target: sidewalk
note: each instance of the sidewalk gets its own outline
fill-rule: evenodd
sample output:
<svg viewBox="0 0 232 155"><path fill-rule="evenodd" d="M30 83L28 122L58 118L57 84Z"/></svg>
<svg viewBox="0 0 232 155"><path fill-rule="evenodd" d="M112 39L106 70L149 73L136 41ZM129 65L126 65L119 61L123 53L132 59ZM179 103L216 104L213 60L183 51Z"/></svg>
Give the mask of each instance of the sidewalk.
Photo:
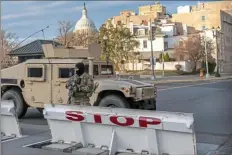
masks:
<svg viewBox="0 0 232 155"><path fill-rule="evenodd" d="M154 79L156 80L150 80L151 76L144 78L140 78L140 80L145 81L156 84L163 83L170 83L187 82L191 82L206 81L217 80L232 79L232 74L222 74L221 77L216 77L213 75L208 78L205 77L205 76L201 79L199 76L195 75L176 76L172 76L164 77L158 76Z"/></svg>

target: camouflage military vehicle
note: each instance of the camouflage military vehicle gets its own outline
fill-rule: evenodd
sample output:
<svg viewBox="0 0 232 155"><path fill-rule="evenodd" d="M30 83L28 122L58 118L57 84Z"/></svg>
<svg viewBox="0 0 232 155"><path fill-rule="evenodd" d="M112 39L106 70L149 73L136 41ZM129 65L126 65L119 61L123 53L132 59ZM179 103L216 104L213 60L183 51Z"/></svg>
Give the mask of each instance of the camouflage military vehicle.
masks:
<svg viewBox="0 0 232 155"><path fill-rule="evenodd" d="M19 118L24 116L28 107L34 107L41 111L45 103L58 104L67 104L68 96L68 91L65 87L66 82L74 73L75 64L78 62L83 62L86 66L87 72L94 76L94 80L98 83L98 87L90 98L91 105L96 106L127 108L152 109L156 110L156 88L154 85L135 80L117 78L113 69L112 63L106 64L106 62L91 59L65 58L47 58L43 59L31 59L17 65L1 70L2 81L1 90L3 100L13 100L16 106L16 110Z"/></svg>

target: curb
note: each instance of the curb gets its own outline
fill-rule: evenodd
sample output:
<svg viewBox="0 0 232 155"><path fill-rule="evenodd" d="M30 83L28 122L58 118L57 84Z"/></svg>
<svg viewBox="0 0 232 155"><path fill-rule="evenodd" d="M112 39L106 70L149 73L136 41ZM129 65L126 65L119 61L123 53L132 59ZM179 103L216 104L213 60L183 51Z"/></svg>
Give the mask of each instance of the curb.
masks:
<svg viewBox="0 0 232 155"><path fill-rule="evenodd" d="M165 84L172 83L187 82L191 82L206 81L221 80L232 79L232 75L231 77L224 77L216 78L202 79L194 79L180 80L167 80L161 81L163 80L159 81L150 81L151 83L158 84Z"/></svg>
<svg viewBox="0 0 232 155"><path fill-rule="evenodd" d="M232 155L232 135L230 135L228 139L214 151L211 151L206 154L207 155Z"/></svg>

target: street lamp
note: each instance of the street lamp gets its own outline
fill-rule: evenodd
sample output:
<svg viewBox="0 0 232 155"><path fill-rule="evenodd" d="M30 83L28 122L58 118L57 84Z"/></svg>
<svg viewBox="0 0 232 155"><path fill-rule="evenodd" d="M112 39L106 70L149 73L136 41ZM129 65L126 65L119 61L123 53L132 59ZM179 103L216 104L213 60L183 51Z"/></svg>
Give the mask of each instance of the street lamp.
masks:
<svg viewBox="0 0 232 155"><path fill-rule="evenodd" d="M218 28L214 28L213 26L212 30L213 28L213 37L217 38L216 39L216 72L215 77L220 77L219 68L219 58L218 51L219 53L218 46L218 29L220 29L219 25ZM222 33L221 31L220 33Z"/></svg>
<svg viewBox="0 0 232 155"><path fill-rule="evenodd" d="M109 57L109 52L107 50L107 40L108 38L105 34L103 38L104 42L104 52L106 56L107 69L106 67L106 69L108 73L108 71ZM109 74L107 73L108 74L108 78L109 76Z"/></svg>
<svg viewBox="0 0 232 155"><path fill-rule="evenodd" d="M206 78L210 77L209 76L208 63L208 57L207 48L206 35L206 30L208 29L204 29L204 37L205 47L206 61L206 67L207 71Z"/></svg>
<svg viewBox="0 0 232 155"><path fill-rule="evenodd" d="M154 80L155 78L154 65L155 65L154 62L153 49L153 45L154 35L152 31L152 26L151 17L150 20L150 26L149 30L150 28L150 33L149 38L150 36L149 40L150 38L151 48L151 58L152 56L151 61L152 65L151 63L152 67L152 75L151 79Z"/></svg>

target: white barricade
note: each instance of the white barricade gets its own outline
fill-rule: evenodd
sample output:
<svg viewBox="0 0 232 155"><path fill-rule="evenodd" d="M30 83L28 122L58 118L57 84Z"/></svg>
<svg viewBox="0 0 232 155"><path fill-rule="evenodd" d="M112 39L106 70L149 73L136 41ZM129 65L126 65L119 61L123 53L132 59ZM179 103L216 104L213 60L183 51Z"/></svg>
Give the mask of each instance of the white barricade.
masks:
<svg viewBox="0 0 232 155"><path fill-rule="evenodd" d="M1 103L1 122L0 126L1 132L1 139L2 141L14 138L18 138L22 137L21 130L19 126L18 118L17 117L15 112L14 105L13 101L7 100L2 100Z"/></svg>
<svg viewBox="0 0 232 155"><path fill-rule="evenodd" d="M164 153L176 155L196 155L196 142L194 129L193 125L194 121L193 114L181 113L164 112L139 110L112 108L78 106L70 105L56 105L53 107L47 103L44 110L44 115L48 122L51 132L53 144L54 143L62 141L64 143L74 143L81 144L85 147L91 144L96 148L107 148L109 151L109 155L114 155L118 152L133 152L138 154L142 154L159 155Z"/></svg>

